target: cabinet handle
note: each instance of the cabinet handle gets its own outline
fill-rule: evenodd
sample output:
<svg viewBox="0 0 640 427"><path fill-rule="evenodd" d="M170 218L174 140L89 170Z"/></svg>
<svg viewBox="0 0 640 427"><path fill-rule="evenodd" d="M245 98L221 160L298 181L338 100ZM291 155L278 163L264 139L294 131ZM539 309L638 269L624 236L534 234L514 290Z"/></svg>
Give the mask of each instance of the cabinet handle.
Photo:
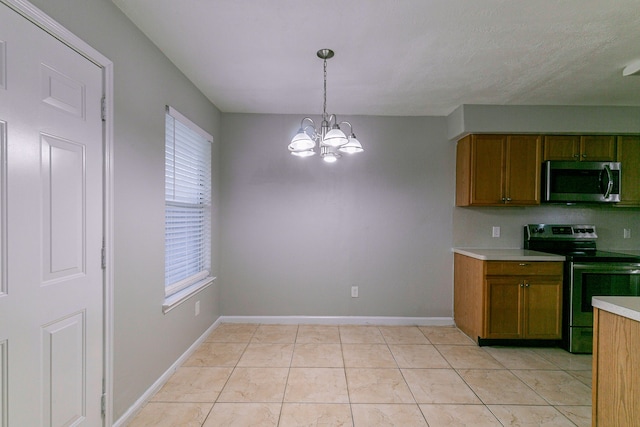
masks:
<svg viewBox="0 0 640 427"><path fill-rule="evenodd" d="M520 283L519 285L520 287L524 287L524 283Z"/></svg>
<svg viewBox="0 0 640 427"><path fill-rule="evenodd" d="M525 263L519 263L519 266L526 267L524 266L528 266L531 264Z"/></svg>
<svg viewBox="0 0 640 427"><path fill-rule="evenodd" d="M588 156L585 154L583 154L582 157L585 158Z"/></svg>
<svg viewBox="0 0 640 427"><path fill-rule="evenodd" d="M579 157L579 154L573 154L575 155L572 157L577 158Z"/></svg>
<svg viewBox="0 0 640 427"><path fill-rule="evenodd" d="M529 283L526 283L525 281L524 285L525 287L529 287Z"/></svg>
<svg viewBox="0 0 640 427"><path fill-rule="evenodd" d="M506 200L509 201L513 200L509 197L508 196Z"/></svg>

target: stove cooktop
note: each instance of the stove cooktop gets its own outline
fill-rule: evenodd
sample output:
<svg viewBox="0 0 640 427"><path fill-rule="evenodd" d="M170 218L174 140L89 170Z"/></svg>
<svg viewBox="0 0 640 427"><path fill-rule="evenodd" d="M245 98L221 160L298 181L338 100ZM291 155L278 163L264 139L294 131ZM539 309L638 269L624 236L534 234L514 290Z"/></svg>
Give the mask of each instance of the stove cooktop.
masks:
<svg viewBox="0 0 640 427"><path fill-rule="evenodd" d="M617 252L604 251L596 249L597 234L595 225L549 224L527 224L524 229L524 248L544 252L567 256L567 261L576 262L611 262L640 263L640 256L631 255Z"/></svg>
<svg viewBox="0 0 640 427"><path fill-rule="evenodd" d="M548 252L566 256L567 260L573 262L609 262L640 263L640 256L631 255L617 252L603 251L599 250L591 251L581 251L569 252L547 251Z"/></svg>

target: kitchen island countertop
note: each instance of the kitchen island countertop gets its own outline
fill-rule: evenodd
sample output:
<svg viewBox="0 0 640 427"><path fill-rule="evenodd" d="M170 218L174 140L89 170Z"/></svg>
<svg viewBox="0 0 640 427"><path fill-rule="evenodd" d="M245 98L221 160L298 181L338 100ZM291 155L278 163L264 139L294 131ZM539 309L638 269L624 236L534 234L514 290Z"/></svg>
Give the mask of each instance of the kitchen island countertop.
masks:
<svg viewBox="0 0 640 427"><path fill-rule="evenodd" d="M636 296L594 296L592 299L592 305L597 308L626 318L640 322L640 297Z"/></svg>
<svg viewBox="0 0 640 427"><path fill-rule="evenodd" d="M504 249L463 248L453 248L453 252L480 260L489 261L558 261L562 262L565 261L565 257L561 255L547 253L523 249L512 249L508 248Z"/></svg>

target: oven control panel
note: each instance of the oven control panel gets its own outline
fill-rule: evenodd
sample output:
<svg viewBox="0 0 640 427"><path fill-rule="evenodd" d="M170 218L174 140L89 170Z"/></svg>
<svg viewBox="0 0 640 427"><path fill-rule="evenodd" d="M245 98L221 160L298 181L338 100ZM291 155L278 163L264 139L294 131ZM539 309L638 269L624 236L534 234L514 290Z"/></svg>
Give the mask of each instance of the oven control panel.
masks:
<svg viewBox="0 0 640 427"><path fill-rule="evenodd" d="M525 226L525 240L550 239L565 239L569 240L590 239L596 239L597 237L596 229L595 225L589 225L581 224L577 225L567 224L529 224Z"/></svg>

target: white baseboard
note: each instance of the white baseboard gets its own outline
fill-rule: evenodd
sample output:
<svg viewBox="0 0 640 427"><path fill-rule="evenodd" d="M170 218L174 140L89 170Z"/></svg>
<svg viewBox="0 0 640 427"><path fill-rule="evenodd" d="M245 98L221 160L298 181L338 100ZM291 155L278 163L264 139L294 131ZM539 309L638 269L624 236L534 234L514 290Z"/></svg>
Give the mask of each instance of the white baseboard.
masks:
<svg viewBox="0 0 640 427"><path fill-rule="evenodd" d="M376 316L222 316L218 319L222 323L251 323L274 324L307 324L330 325L366 325L399 326L415 325L422 326L453 326L454 322L452 317L398 317Z"/></svg>
<svg viewBox="0 0 640 427"><path fill-rule="evenodd" d="M204 341L210 334L210 333L222 323L221 318L218 318L168 369L163 373L127 411L113 424L113 427L123 427L133 419L151 397L153 397L175 372L193 353Z"/></svg>

